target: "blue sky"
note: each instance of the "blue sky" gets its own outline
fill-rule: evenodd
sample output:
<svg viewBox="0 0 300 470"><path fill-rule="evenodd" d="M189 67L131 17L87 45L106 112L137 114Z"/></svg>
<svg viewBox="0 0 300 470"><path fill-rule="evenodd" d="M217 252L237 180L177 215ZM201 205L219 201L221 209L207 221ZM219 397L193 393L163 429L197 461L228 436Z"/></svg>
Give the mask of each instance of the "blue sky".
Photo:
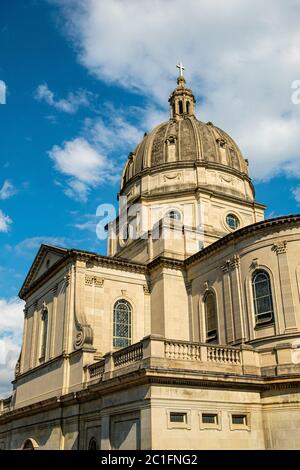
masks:
<svg viewBox="0 0 300 470"><path fill-rule="evenodd" d="M105 242L97 240L95 232L96 210L100 203L116 203L120 172L129 152L133 150L144 132L168 117L168 95L176 83L176 62L181 59L186 66L186 77L198 100L197 117L204 121L210 120L234 136L249 162L256 188L257 200L268 205L267 217L299 212L300 194L299 131L300 105L293 104L291 97L291 82L300 78L299 19L300 1L266 1L263 6L258 0L228 1L187 0L183 12L180 0L154 0L148 3L135 0L73 0L33 1L3 0L0 7L0 78L7 86L6 104L0 106L0 221L0 315L10 317L12 322L0 323L0 338L9 337L12 344L19 341L22 324L21 304L15 298L40 243L47 242L105 253ZM9 374L0 370L0 391ZM219 15L214 15L218 3ZM262 17L257 18L258 7Z"/></svg>

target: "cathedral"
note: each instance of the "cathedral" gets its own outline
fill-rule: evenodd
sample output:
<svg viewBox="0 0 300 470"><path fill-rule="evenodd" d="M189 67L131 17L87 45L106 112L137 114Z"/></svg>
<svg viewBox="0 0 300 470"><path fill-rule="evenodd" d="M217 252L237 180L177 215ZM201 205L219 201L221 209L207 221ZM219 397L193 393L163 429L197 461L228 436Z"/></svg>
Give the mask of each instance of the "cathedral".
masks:
<svg viewBox="0 0 300 470"><path fill-rule="evenodd" d="M248 172L249 164L232 138L211 122L204 123L197 119L195 98L184 77L183 68L180 64L177 85L169 97L170 119L144 135L143 139L129 155L121 177L118 217L107 225L107 256L82 250L46 245L41 245L18 295L25 301L23 339L10 397L0 401L0 449L56 450L195 449L300 449L300 215L290 215L264 220L265 206L255 199L255 190Z"/></svg>

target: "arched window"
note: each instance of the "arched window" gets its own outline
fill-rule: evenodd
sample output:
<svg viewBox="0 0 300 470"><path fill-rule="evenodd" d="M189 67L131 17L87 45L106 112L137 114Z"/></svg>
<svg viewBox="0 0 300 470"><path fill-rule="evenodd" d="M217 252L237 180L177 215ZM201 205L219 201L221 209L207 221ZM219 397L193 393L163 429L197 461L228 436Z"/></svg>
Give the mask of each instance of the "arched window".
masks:
<svg viewBox="0 0 300 470"><path fill-rule="evenodd" d="M214 292L210 291L206 295L204 299L205 311L206 333L206 342L218 342L218 335L217 314L216 297Z"/></svg>
<svg viewBox="0 0 300 470"><path fill-rule="evenodd" d="M256 324L259 324L273 321L274 317L273 304L271 288L270 279L269 274L265 271L261 270L254 273L252 279L253 294L255 313L255 318Z"/></svg>
<svg viewBox="0 0 300 470"><path fill-rule="evenodd" d="M38 444L34 440L30 438L31 439L26 439L22 447L22 450L34 450L38 448Z"/></svg>
<svg viewBox="0 0 300 470"><path fill-rule="evenodd" d="M187 102L186 105L187 114L190 114L190 102Z"/></svg>
<svg viewBox="0 0 300 470"><path fill-rule="evenodd" d="M98 448L97 443L95 438L94 437L90 439L88 446L88 450L90 450L94 451L98 450Z"/></svg>
<svg viewBox="0 0 300 470"><path fill-rule="evenodd" d="M183 105L182 101L179 101L179 114L183 114Z"/></svg>
<svg viewBox="0 0 300 470"><path fill-rule="evenodd" d="M42 311L42 316L41 321L42 319L41 326L41 340L40 357L41 359L45 358L46 354L47 343L48 327L48 309L44 303Z"/></svg>
<svg viewBox="0 0 300 470"><path fill-rule="evenodd" d="M114 306L113 319L113 347L118 348L128 347L131 343L131 334L132 310L131 305L127 301L122 299L117 301Z"/></svg>

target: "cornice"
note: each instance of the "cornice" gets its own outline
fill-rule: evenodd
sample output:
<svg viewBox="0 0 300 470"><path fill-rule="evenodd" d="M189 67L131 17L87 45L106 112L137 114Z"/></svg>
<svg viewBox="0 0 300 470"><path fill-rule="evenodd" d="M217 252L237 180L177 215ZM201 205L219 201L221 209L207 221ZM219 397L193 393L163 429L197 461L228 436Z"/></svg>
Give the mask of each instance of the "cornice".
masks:
<svg viewBox="0 0 300 470"><path fill-rule="evenodd" d="M3 413L0 417L0 425L18 419L28 416L35 415L50 410L69 406L75 404L99 399L103 396L121 389L137 386L142 384L159 385L194 386L206 388L239 390L263 392L271 390L288 390L295 389L300 390L300 376L294 375L295 376L265 377L253 375L234 375L225 373L205 371L194 371L183 369L165 369L149 367L144 367L118 377L114 377L108 380L96 382L77 392L72 392L60 397L54 397Z"/></svg>
<svg viewBox="0 0 300 470"><path fill-rule="evenodd" d="M225 236L208 246L202 250L196 253L185 260L185 265L189 266L196 262L217 251L224 246L228 245L232 242L237 242L248 236L265 230L279 228L289 225L300 223L300 213L295 215L289 215L266 220L255 223L242 228Z"/></svg>
<svg viewBox="0 0 300 470"><path fill-rule="evenodd" d="M193 168L202 167L206 169L212 169L222 171L231 174L249 182L254 192L254 187L251 179L247 173L238 170L229 166L218 163L210 162L202 160L196 161L192 160L190 161L180 161L164 163L151 167L146 168L140 172L130 179L120 191L119 195L121 196L130 188L140 179L144 176L146 176L174 169L179 170L177 169Z"/></svg>

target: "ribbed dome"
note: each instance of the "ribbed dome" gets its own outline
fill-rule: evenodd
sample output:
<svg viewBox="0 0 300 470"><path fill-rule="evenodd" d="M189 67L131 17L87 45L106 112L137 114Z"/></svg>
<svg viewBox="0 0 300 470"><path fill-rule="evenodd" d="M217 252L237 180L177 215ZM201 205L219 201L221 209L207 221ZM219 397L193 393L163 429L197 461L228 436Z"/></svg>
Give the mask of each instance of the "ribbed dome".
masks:
<svg viewBox="0 0 300 470"><path fill-rule="evenodd" d="M248 165L236 143L226 132L215 126L211 122L205 123L198 120L195 116L184 113L180 119L173 118L159 125L148 134L145 135L142 141L130 155L124 169L122 180L121 189L133 178L140 173L149 170L159 169L160 165L165 165L169 163L174 167L174 162L193 162L212 163L228 167L243 174L248 174Z"/></svg>

